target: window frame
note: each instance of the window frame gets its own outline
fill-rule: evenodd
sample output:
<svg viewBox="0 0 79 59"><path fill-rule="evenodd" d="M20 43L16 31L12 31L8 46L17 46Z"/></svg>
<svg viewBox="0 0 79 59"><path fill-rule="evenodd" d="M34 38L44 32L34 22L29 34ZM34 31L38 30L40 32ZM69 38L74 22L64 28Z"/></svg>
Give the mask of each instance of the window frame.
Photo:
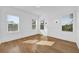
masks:
<svg viewBox="0 0 79 59"><path fill-rule="evenodd" d="M32 30L36 30L37 28L37 20L36 19L32 19L32 26ZM33 22L33 21L35 21L35 25ZM35 27L34 29L33 27L34 25Z"/></svg>
<svg viewBox="0 0 79 59"><path fill-rule="evenodd" d="M71 24L72 24L72 28L71 31L65 30L63 30L63 25L61 25L61 31L64 32L73 32L74 30L74 22L73 24L74 19L74 13L72 13L68 14L61 17L61 24L63 20L62 17L67 17L72 19ZM72 18L71 16L73 14Z"/></svg>
<svg viewBox="0 0 79 59"><path fill-rule="evenodd" d="M45 28L45 20L41 20L40 23L40 30L44 30ZM41 27L42 25L43 27L44 28Z"/></svg>
<svg viewBox="0 0 79 59"><path fill-rule="evenodd" d="M7 25L7 31L10 33L19 32L19 27L20 20L20 16L16 15L8 14L6 15ZM8 27L9 25L8 16L14 16L19 18L18 29L18 30L14 31L9 31Z"/></svg>

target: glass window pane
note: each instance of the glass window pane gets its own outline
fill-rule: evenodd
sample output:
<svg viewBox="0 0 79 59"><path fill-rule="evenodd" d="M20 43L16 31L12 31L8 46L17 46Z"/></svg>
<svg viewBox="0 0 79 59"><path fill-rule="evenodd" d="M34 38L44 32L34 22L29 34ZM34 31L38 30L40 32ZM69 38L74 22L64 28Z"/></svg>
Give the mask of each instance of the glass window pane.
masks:
<svg viewBox="0 0 79 59"><path fill-rule="evenodd" d="M61 18L62 30L63 31L71 31L72 33L73 29L73 14L68 14L70 15L67 15Z"/></svg>
<svg viewBox="0 0 79 59"><path fill-rule="evenodd" d="M8 31L18 31L19 19L19 17L17 16L13 16L9 15L7 16L8 20Z"/></svg>
<svg viewBox="0 0 79 59"><path fill-rule="evenodd" d="M44 20L41 20L40 27L41 30L44 30Z"/></svg>
<svg viewBox="0 0 79 59"><path fill-rule="evenodd" d="M35 31L36 27L36 20L32 19L32 29L34 29Z"/></svg>

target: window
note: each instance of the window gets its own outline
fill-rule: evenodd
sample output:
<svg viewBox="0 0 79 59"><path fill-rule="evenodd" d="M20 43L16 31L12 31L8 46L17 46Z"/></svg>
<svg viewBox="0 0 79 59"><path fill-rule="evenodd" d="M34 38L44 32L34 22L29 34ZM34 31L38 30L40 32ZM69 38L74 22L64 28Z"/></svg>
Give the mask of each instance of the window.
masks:
<svg viewBox="0 0 79 59"><path fill-rule="evenodd" d="M72 32L73 30L73 13L70 14L63 17L62 18L61 20L62 24L62 31L67 31Z"/></svg>
<svg viewBox="0 0 79 59"><path fill-rule="evenodd" d="M41 20L40 25L40 29L43 30L44 30L44 20Z"/></svg>
<svg viewBox="0 0 79 59"><path fill-rule="evenodd" d="M17 16L8 15L7 17L8 23L8 31L18 31L19 29L19 17Z"/></svg>
<svg viewBox="0 0 79 59"><path fill-rule="evenodd" d="M36 28L36 20L32 19L32 29L35 30Z"/></svg>

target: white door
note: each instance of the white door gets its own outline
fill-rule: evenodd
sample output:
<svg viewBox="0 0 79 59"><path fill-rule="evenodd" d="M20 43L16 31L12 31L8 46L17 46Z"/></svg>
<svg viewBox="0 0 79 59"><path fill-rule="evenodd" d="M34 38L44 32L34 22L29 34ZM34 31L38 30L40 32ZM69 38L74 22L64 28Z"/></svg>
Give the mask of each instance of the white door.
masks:
<svg viewBox="0 0 79 59"><path fill-rule="evenodd" d="M39 28L40 34L45 35L43 36L47 36L47 20L44 18L40 18L39 21Z"/></svg>

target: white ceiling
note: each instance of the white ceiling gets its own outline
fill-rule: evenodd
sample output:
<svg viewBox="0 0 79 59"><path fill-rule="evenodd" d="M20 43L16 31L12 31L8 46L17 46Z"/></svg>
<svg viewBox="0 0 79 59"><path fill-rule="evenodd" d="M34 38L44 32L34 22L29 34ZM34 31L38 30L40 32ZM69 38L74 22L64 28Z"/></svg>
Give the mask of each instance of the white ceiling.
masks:
<svg viewBox="0 0 79 59"><path fill-rule="evenodd" d="M71 12L77 7L73 6L18 6L14 7L22 10L27 11L28 11L32 13L34 13L38 15L44 15L48 16L55 17L65 14L69 13L67 12Z"/></svg>

